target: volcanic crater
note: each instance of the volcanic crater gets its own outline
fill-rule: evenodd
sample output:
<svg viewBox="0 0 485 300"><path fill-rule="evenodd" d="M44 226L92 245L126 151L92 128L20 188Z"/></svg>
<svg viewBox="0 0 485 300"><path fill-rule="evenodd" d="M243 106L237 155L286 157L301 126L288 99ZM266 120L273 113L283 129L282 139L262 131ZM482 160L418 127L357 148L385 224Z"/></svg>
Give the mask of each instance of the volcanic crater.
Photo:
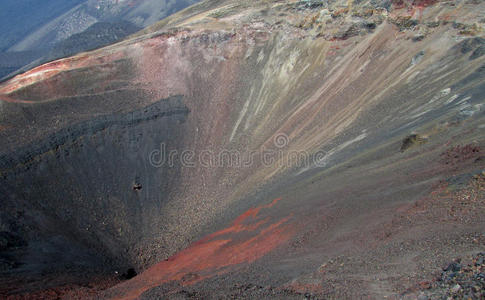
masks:
<svg viewBox="0 0 485 300"><path fill-rule="evenodd" d="M258 1L204 1L200 2L114 45L44 64L0 84L0 296L7 298L198 299L325 299L434 297L433 291L444 288L436 278L436 272L453 259L485 251L484 149L485 41L483 37L485 3L478 1ZM485 283L471 296L484 297Z"/></svg>

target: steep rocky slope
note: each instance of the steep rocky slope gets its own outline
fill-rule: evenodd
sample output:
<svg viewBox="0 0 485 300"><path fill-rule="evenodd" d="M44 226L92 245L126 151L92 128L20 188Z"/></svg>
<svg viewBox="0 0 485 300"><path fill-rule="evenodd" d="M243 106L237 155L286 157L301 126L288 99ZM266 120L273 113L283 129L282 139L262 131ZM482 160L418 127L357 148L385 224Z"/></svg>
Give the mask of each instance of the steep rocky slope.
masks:
<svg viewBox="0 0 485 300"><path fill-rule="evenodd" d="M111 23L105 22L98 22L94 24L81 33L75 34L64 40L56 44L45 57L49 60L70 56L84 51L91 50L115 43L123 38L140 30L141 28L125 21Z"/></svg>
<svg viewBox="0 0 485 300"><path fill-rule="evenodd" d="M0 5L0 25L3 30L0 39L0 51L15 59L18 63L7 68L0 68L0 79L6 79L7 75L12 76L51 60L60 58L80 52L90 50L116 42L138 30L132 30L150 25L196 2L195 0L179 0L175 1L161 0L56 0L43 1L31 0L4 0ZM0 54L0 64L10 64L11 60L4 60ZM86 43L86 37L91 37L91 41ZM106 33L111 31L108 38ZM94 32L96 36L92 38Z"/></svg>
<svg viewBox="0 0 485 300"><path fill-rule="evenodd" d="M85 30L97 22L109 22L125 20L139 27L144 27L152 24L175 12L196 2L189 0L178 1L128 0L102 0L50 1L40 4L35 1L23 0L18 4L4 4L8 7L4 12L5 22L9 22L7 26L18 27L25 26L26 30L11 38L15 43L9 45L8 51L21 51L50 48L55 44ZM31 19L14 21L10 20L22 14L22 12L30 14L38 14L40 20L34 24ZM6 36L11 36L7 31Z"/></svg>
<svg viewBox="0 0 485 300"><path fill-rule="evenodd" d="M0 85L0 169L2 282L10 284L1 291L7 295L56 295L126 299L141 298L294 298L417 297L423 289L434 287L435 273L450 260L485 250L484 141L485 40L483 36L484 4L480 1L364 1L204 1L151 26L130 39L108 47L42 65ZM132 268L141 275L111 288L124 272Z"/></svg>
<svg viewBox="0 0 485 300"><path fill-rule="evenodd" d="M0 37L0 51L4 52L17 43L24 37L39 27L53 19L58 17L82 2L82 0L66 1L60 0L56 0L45 2L41 2L33 0L6 0L1 2L0 19L0 23L2 30L2 34Z"/></svg>

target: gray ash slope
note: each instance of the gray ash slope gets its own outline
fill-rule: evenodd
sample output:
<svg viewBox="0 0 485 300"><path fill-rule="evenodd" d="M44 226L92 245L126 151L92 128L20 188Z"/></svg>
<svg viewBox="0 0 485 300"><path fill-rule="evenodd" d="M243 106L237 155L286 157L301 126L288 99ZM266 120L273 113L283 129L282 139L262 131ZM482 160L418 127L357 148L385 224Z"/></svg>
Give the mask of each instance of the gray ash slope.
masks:
<svg viewBox="0 0 485 300"><path fill-rule="evenodd" d="M56 44L45 57L46 60L53 60L55 59L73 55L80 52L96 49L116 42L131 34L132 34L140 30L141 28L136 26L129 22L124 21L114 23L104 22L98 22L92 25L81 33L75 34L64 40Z"/></svg>
<svg viewBox="0 0 485 300"><path fill-rule="evenodd" d="M0 52L6 52L18 62L12 65L11 60L3 60L0 55L0 65L9 63L9 66L0 69L0 79L5 79L19 72L23 72L40 64L55 59L104 46L122 39L141 28L148 26L196 2L192 0L172 1L160 1L156 0L144 1L85 0L65 1L50 0L41 2L28 0L13 1L9 0L0 3L0 16L3 32L0 39ZM35 53L26 58L26 53Z"/></svg>

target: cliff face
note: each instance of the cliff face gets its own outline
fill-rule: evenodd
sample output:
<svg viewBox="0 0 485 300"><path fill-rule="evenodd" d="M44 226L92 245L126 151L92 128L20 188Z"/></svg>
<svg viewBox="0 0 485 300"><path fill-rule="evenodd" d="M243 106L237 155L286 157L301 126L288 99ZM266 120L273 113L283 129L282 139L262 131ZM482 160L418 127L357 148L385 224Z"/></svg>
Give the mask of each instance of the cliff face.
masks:
<svg viewBox="0 0 485 300"><path fill-rule="evenodd" d="M483 146L484 73L483 3L470 1L256 1L246 4L229 1L205 1L149 27L132 39L98 50L45 64L0 85L0 127L1 229L6 241L1 249L4 279L21 283L42 274L54 279L49 284L28 286L15 292L29 292L77 282L91 282L101 274L106 278L132 267L143 274L98 295L103 297L180 296L294 297L301 295L348 297L364 295L379 297L409 292L421 281L429 278L440 263L484 247Z"/></svg>

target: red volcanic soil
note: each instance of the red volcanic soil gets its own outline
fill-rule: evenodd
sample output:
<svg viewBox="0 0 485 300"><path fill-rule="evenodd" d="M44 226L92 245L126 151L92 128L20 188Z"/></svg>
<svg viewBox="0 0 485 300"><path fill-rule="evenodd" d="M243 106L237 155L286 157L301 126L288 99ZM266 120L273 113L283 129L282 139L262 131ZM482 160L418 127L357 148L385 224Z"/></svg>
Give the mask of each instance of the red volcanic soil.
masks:
<svg viewBox="0 0 485 300"><path fill-rule="evenodd" d="M38 81L44 80L53 76L74 66L81 66L80 61L76 61L73 65L73 59L65 59L56 61L37 67L22 74L14 78L12 84L6 85L0 89L0 93L7 94L20 88L24 86L29 85ZM88 57L84 57L86 58L81 61L83 61Z"/></svg>
<svg viewBox="0 0 485 300"><path fill-rule="evenodd" d="M415 0L413 1L397 0L392 1L392 2L395 8L399 9L400 8L406 7L408 5L420 8L431 6L439 2L438 0Z"/></svg>
<svg viewBox="0 0 485 300"><path fill-rule="evenodd" d="M0 101L4 101L10 103L19 103L30 104L35 103L32 101L24 100L20 100L9 97L10 96L0 94Z"/></svg>
<svg viewBox="0 0 485 300"><path fill-rule="evenodd" d="M254 262L290 239L293 233L293 228L289 222L290 216L272 222L270 218L260 214L261 210L268 209L276 205L280 199L275 199L272 203L250 209L236 219L231 226L209 235L194 243L184 250L162 262L157 264L133 279L116 287L108 293L108 297L115 299L134 299L150 289L172 281L182 281L182 285L189 285L214 276L223 274L230 271L227 267L232 266L233 271L235 265Z"/></svg>
<svg viewBox="0 0 485 300"><path fill-rule="evenodd" d="M0 87L0 95L3 94L7 95L23 88L39 82L45 81L63 72L74 69L78 69L99 64L102 64L108 61L112 61L123 57L123 53L115 52L115 53L106 55L106 54L97 56L81 55L50 62L32 69L22 74L18 75ZM8 98L2 96L1 100L9 102ZM55 94L56 90L51 91Z"/></svg>

